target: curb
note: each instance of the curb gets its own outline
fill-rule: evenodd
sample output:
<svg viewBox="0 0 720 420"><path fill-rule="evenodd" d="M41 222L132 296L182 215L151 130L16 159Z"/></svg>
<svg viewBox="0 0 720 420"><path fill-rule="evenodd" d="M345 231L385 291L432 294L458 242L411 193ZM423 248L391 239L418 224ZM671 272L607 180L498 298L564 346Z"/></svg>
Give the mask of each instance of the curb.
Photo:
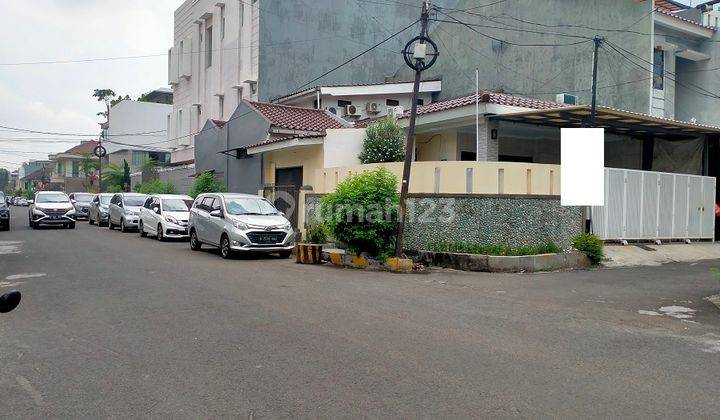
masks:
<svg viewBox="0 0 720 420"><path fill-rule="evenodd" d="M420 262L429 265L466 271L501 272L523 272L554 271L562 269L572 269L587 268L592 265L586 255L581 253L564 253L521 256L500 256L428 251L418 251L416 259Z"/></svg>

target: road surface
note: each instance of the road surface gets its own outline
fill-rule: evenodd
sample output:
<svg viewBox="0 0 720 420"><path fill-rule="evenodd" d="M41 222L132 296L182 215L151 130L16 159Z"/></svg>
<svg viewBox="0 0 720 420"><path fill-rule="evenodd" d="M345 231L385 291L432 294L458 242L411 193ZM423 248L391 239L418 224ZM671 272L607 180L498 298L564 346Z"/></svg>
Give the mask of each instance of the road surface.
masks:
<svg viewBox="0 0 720 420"><path fill-rule="evenodd" d="M709 418L720 414L720 311L702 298L720 291L716 262L630 269L609 269L528 275L473 274L438 270L429 274L401 275L298 265L275 257L223 260L211 249L193 253L186 242L165 243L79 223L76 230L27 228L26 208L13 207L12 231L0 233L0 290L21 289L24 299L16 311L0 316L0 418L32 418L166 417L180 418L465 418L469 417L532 418L624 417ZM658 308L670 306L692 309L685 320L663 314Z"/></svg>

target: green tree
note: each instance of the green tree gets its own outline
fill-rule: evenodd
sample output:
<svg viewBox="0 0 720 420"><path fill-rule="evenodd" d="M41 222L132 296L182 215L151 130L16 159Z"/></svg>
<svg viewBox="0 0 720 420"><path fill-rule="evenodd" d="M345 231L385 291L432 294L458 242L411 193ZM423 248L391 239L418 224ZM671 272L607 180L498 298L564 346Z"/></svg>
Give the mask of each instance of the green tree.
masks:
<svg viewBox="0 0 720 420"><path fill-rule="evenodd" d="M225 186L214 178L213 174L209 172L206 172L196 175L192 188L189 195L194 198L201 194L205 193L216 192L220 192L225 191Z"/></svg>
<svg viewBox="0 0 720 420"><path fill-rule="evenodd" d="M337 186L335 192L327 195L323 198L321 208L321 217L334 238L347 245L348 250L355 253L366 252L372 256L387 257L393 252L397 227L399 198L397 177L382 167L373 171L368 171L351 176Z"/></svg>
<svg viewBox="0 0 720 420"><path fill-rule="evenodd" d="M93 93L92 97L96 98L98 102L104 102L106 106L106 111L98 113L97 115L106 117L106 121L109 121L109 117L112 98L116 96L115 92L110 89L94 89L94 93Z"/></svg>
<svg viewBox="0 0 720 420"><path fill-rule="evenodd" d="M86 190L90 191L89 190L92 185L92 177L95 172L99 170L99 161L93 154L89 153L81 153L82 159L78 164L80 170L86 179L84 183Z"/></svg>
<svg viewBox="0 0 720 420"><path fill-rule="evenodd" d="M122 190L124 183L124 166L119 164L111 163L107 167L103 169L102 178L104 183L104 190L107 192L114 192L109 189L113 186L117 186Z"/></svg>
<svg viewBox="0 0 720 420"><path fill-rule="evenodd" d="M0 168L0 191L3 191L8 186L9 180L9 172L8 170L4 168Z"/></svg>
<svg viewBox="0 0 720 420"><path fill-rule="evenodd" d="M130 167L127 161L123 159L123 182L122 184L123 188L127 188L131 185Z"/></svg>
<svg viewBox="0 0 720 420"><path fill-rule="evenodd" d="M404 131L393 117L385 117L369 125L366 131L366 136L363 143L363 149L358 157L362 164L393 162L398 162L404 160L405 152Z"/></svg>

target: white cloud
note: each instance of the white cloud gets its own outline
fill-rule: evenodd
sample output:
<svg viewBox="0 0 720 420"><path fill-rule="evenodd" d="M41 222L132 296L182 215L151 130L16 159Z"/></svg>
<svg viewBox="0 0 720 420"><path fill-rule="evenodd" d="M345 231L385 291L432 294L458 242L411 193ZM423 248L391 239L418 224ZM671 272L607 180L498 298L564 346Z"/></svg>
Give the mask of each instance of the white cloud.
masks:
<svg viewBox="0 0 720 420"><path fill-rule="evenodd" d="M159 54L159 57L66 64L45 64L21 66L0 66L0 125L47 131L82 133L97 133L100 118L95 115L105 107L90 96L95 88L109 88L120 94L136 97L143 93L167 84L166 52L172 43L174 10L181 4L180 0L33 0L31 8L27 2L1 2L0 15L7 17L0 26L0 63L28 62ZM0 131L0 166L13 168L30 157L43 158L40 154L19 155L6 150L53 153L69 148L72 144L22 143L1 141L13 137L38 137L34 134Z"/></svg>

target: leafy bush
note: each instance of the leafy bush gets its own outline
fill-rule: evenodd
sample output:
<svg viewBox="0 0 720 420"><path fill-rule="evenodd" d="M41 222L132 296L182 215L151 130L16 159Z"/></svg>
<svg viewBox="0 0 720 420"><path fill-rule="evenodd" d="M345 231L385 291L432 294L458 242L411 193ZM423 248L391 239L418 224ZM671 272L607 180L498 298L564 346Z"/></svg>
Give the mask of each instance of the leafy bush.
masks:
<svg viewBox="0 0 720 420"><path fill-rule="evenodd" d="M205 172L196 176L191 190L189 195L194 198L201 194L206 193L217 192L221 192L225 191L225 186L214 178L213 174L209 172Z"/></svg>
<svg viewBox="0 0 720 420"><path fill-rule="evenodd" d="M109 186L103 188L105 193L118 193L123 192L123 188L119 185L118 185L112 184L114 185L107 185Z"/></svg>
<svg viewBox="0 0 720 420"><path fill-rule="evenodd" d="M327 195L323 199L321 207L321 215L328 229L335 239L347 245L349 251L355 253L366 252L372 256L384 257L391 254L393 250L397 228L399 197L397 190L398 181L395 175L383 168L372 171L368 171L351 176L338 185L335 192Z"/></svg>
<svg viewBox="0 0 720 420"><path fill-rule="evenodd" d="M604 257L603 248L604 244L602 240L593 234L585 233L576 237L572 242L573 247L577 250L586 254L593 264L598 264Z"/></svg>
<svg viewBox="0 0 720 420"><path fill-rule="evenodd" d="M363 144L363 149L358 158L364 164L403 161L405 156L404 131L392 117L386 117L368 126Z"/></svg>
<svg viewBox="0 0 720 420"><path fill-rule="evenodd" d="M177 189L174 184L170 181L163 182L159 180L155 179L136 186L136 192L143 194L177 194Z"/></svg>
<svg viewBox="0 0 720 420"><path fill-rule="evenodd" d="M317 224L310 226L307 230L306 235L306 239L308 243L317 244L323 244L327 242L327 235L324 224Z"/></svg>
<svg viewBox="0 0 720 420"><path fill-rule="evenodd" d="M561 249L551 242L541 246L526 246L514 248L506 246L494 245L482 245L463 242L451 242L441 241L430 246L430 251L441 252L448 252L472 254L502 256L514 256L535 255L557 253L561 252Z"/></svg>

